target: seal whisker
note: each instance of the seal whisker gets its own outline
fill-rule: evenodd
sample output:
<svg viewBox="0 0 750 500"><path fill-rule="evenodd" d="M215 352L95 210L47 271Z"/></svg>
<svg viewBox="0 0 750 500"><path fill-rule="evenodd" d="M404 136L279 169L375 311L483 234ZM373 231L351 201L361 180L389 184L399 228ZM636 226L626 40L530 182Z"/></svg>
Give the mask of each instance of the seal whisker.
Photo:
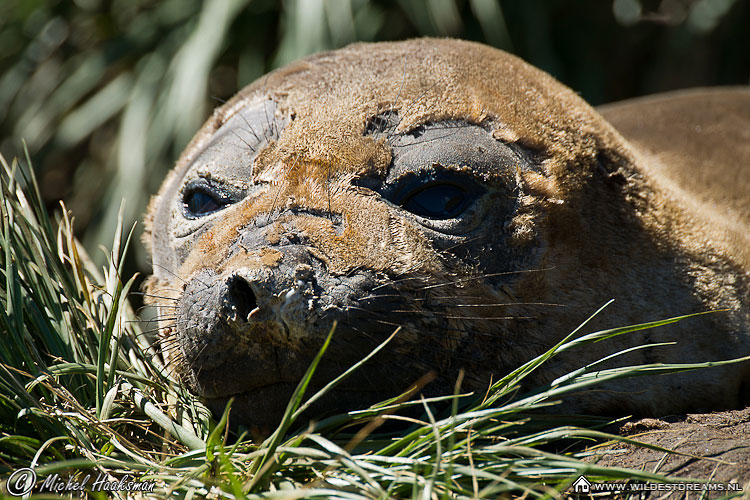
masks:
<svg viewBox="0 0 750 500"><path fill-rule="evenodd" d="M473 236L439 251L439 254L448 254L450 251L475 241L479 240L480 236ZM411 279L421 279L421 277L409 276L402 276L402 277L391 279L386 283L376 286L372 290L374 291L386 286L399 283ZM405 270L402 274L410 273L421 267L426 260L426 256L425 258L418 260Z"/></svg>
<svg viewBox="0 0 750 500"><path fill-rule="evenodd" d="M169 328L169 326L165 326L163 327L159 327L152 329L147 330L143 330L139 333L133 336L137 338L142 337L147 337L151 334L159 332L164 329Z"/></svg>
<svg viewBox="0 0 750 500"><path fill-rule="evenodd" d="M481 316L471 316L451 315L443 313L431 311L432 315L445 319L453 319L471 321L482 320L480 321L489 320L509 320L532 319L536 319L535 317L521 316L489 316L485 317Z"/></svg>
<svg viewBox="0 0 750 500"><path fill-rule="evenodd" d="M160 308L169 309L177 309L178 305L169 305L165 304L157 305L147 304L140 307L135 311L136 317L140 318L136 321L146 321L140 316L144 311L148 309L153 309L160 310Z"/></svg>
<svg viewBox="0 0 750 500"><path fill-rule="evenodd" d="M170 274L185 284L189 283L188 282L174 272L162 265L158 264L154 262L152 265L158 267L163 270ZM210 288L210 286L197 278L198 277L194 277L191 279L194 279L205 286L206 288Z"/></svg>
<svg viewBox="0 0 750 500"><path fill-rule="evenodd" d="M411 280L417 280L424 281L425 279L424 277L420 276L408 275L410 276L402 276L398 278L394 279L390 279L385 283L376 286L372 288L372 292L380 289L386 287L396 284L402 283Z"/></svg>
<svg viewBox="0 0 750 500"><path fill-rule="evenodd" d="M157 309L163 308L166 309L177 309L179 306L176 304L161 303L163 304L147 304L142 306L137 310L140 311L148 308Z"/></svg>
<svg viewBox="0 0 750 500"><path fill-rule="evenodd" d="M147 323L145 324L155 323L161 321L175 321L177 318L173 316L168 317L166 316L156 316L158 317L151 318L147 320L141 319L132 320L128 320L128 323Z"/></svg>
<svg viewBox="0 0 750 500"><path fill-rule="evenodd" d="M419 289L419 291L455 285L462 283L484 279L488 277L505 276L510 276L520 274L529 273L544 272L554 269L552 268L548 268L544 269L529 269L514 271L509 271L493 273L486 273L476 276L458 279L449 282L426 285Z"/></svg>
<svg viewBox="0 0 750 500"><path fill-rule="evenodd" d="M233 129L231 131L235 137L243 143L254 153L256 153L256 149L251 145L243 138Z"/></svg>
<svg viewBox="0 0 750 500"><path fill-rule="evenodd" d="M163 300L172 301L176 302L179 300L175 297L173 297L158 295L142 292L132 291L134 292L130 292L131 294L144 296L145 297L155 298ZM178 291L174 289L165 289L168 290L178 292ZM165 290L163 287L162 290Z"/></svg>
<svg viewBox="0 0 750 500"><path fill-rule="evenodd" d="M245 124L248 128L250 132L255 138L258 143L262 142L260 138L255 131L253 127L244 115L240 112L238 113ZM256 152L255 148L252 152ZM266 137L266 142L268 142L267 139Z"/></svg>
<svg viewBox="0 0 750 500"><path fill-rule="evenodd" d="M360 302L364 301L376 299L387 298L401 298L402 296L401 294L397 294L393 293L394 294L383 293L385 294L374 294L366 295L358 299ZM421 300L423 299L418 299Z"/></svg>
<svg viewBox="0 0 750 500"><path fill-rule="evenodd" d="M536 306L559 307L568 307L567 305L555 303L531 302L502 302L498 303L453 303L449 307L464 308L498 307L505 306ZM443 300L447 299L454 300L457 298L449 295L445 297L411 298L413 302L423 302L435 300ZM461 296L460 298L464 300L472 297ZM477 299L481 297L473 297Z"/></svg>
<svg viewBox="0 0 750 500"><path fill-rule="evenodd" d="M162 339L160 343L163 350L173 350L178 353L180 345L179 342Z"/></svg>

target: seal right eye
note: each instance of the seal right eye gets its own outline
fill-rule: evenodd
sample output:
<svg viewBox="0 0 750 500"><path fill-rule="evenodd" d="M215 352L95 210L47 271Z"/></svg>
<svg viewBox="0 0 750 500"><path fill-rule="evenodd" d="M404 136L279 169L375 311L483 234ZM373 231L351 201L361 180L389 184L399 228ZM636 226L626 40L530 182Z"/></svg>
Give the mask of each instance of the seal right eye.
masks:
<svg viewBox="0 0 750 500"><path fill-rule="evenodd" d="M225 207L228 203L220 199L213 194L202 188L196 187L191 187L184 192L183 201L184 208L187 216L191 218L201 217L220 210Z"/></svg>

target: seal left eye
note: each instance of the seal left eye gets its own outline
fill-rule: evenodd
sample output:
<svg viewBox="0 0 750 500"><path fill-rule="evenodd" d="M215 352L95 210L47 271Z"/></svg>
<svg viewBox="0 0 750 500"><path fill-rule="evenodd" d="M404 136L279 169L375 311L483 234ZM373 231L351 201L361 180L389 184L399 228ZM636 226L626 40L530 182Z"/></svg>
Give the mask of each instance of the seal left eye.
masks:
<svg viewBox="0 0 750 500"><path fill-rule="evenodd" d="M193 217L199 217L221 210L227 204L213 195L201 189L190 189L185 194L183 198L183 202L187 215Z"/></svg>

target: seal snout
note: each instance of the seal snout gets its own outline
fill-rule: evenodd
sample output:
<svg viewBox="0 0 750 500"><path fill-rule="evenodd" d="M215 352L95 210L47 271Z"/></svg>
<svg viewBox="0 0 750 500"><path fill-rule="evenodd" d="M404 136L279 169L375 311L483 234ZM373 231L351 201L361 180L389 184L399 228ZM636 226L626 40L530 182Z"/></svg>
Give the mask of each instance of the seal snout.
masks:
<svg viewBox="0 0 750 500"><path fill-rule="evenodd" d="M198 393L206 397L221 397L275 384L285 381L282 372L289 371L284 361L279 365L278 351L281 346L290 346L290 332L280 311L290 300L288 286L278 293L271 287L274 281L272 275L246 269L240 269L229 273L221 274L208 270L203 270L187 280L178 304L175 333L175 346L179 351L182 380Z"/></svg>

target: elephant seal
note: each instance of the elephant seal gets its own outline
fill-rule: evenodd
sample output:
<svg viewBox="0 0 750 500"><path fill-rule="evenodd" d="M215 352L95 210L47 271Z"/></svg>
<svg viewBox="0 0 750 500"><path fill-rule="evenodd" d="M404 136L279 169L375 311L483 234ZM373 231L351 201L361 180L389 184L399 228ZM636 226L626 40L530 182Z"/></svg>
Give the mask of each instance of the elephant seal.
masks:
<svg viewBox="0 0 750 500"><path fill-rule="evenodd" d="M188 146L150 204L145 240L153 257L154 272L146 288L162 312L161 343L165 357L179 379L218 412L232 396L234 422L268 426L279 419L292 392L336 320L337 330L312 383L319 387L355 363L401 326L393 341L336 389L320 408L353 408L396 395L429 371L438 374L425 393L449 392L460 368L466 372L463 388L482 391L489 383L552 346L611 297L616 302L589 327L619 326L718 308L726 311L618 338L557 357L542 367L531 383L543 383L628 346L668 341L677 344L637 350L615 359L616 364L699 362L733 358L750 353L750 274L748 133L750 93L740 89L723 101L720 113L705 105L701 121L724 117L729 138L702 142L690 117L668 112L669 100L604 110L635 138L631 143L576 94L545 73L504 52L475 43L444 39L422 39L393 43L360 44L308 57L264 76L217 109ZM572 403L574 411L655 414L740 406L748 400L748 363L669 376L615 382ZM733 132L745 145L730 144ZM651 120L638 110L652 109Z"/></svg>

